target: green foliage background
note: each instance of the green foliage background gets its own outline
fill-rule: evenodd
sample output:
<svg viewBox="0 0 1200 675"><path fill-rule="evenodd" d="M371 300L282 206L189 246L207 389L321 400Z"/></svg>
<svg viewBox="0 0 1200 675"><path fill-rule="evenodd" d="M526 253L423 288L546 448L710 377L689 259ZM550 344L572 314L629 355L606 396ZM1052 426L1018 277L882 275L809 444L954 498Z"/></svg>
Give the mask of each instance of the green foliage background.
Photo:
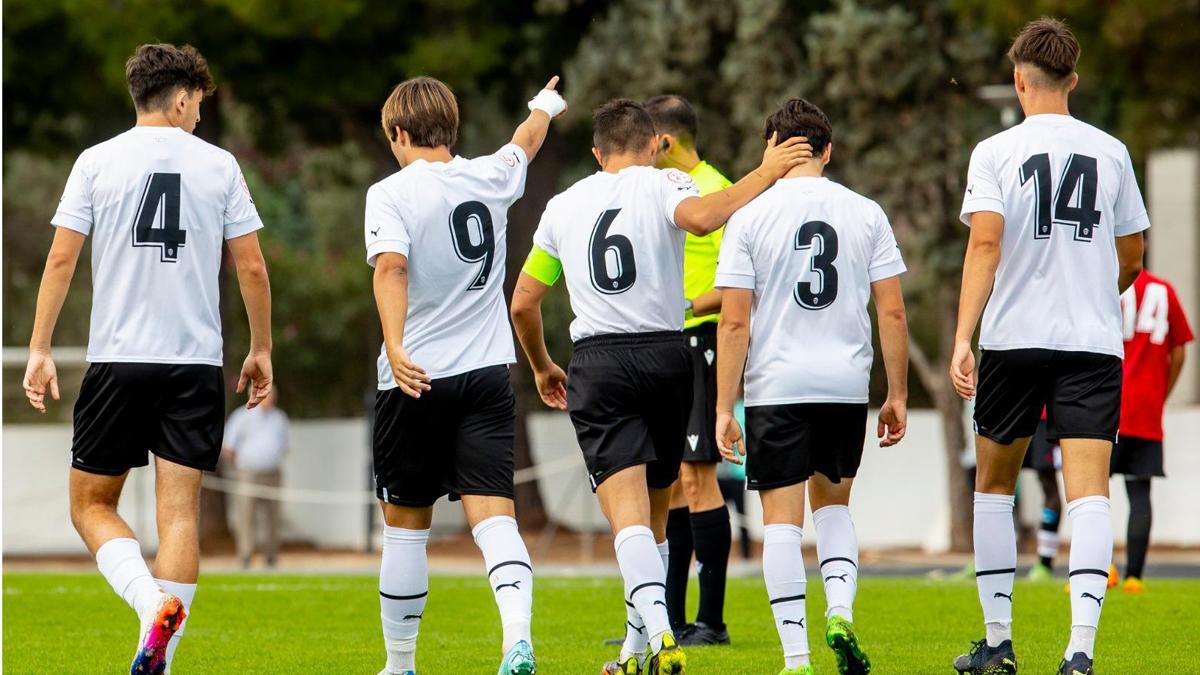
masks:
<svg viewBox="0 0 1200 675"><path fill-rule="evenodd" d="M124 130L134 119L124 86L123 63L136 45L153 40L195 44L209 59L220 89L205 106L198 134L233 151L241 162L267 228L262 235L271 270L275 301L277 371L287 407L297 417L357 415L372 384L379 334L361 242L362 199L367 186L395 169L378 127L378 107L394 83L417 74L437 75L455 87L463 112L459 154L480 154L501 145L524 114L524 101L553 73L564 73L563 88L572 105L531 171L526 197L512 210L510 285L544 202L563 186L595 169L588 152L590 108L615 95L639 98L666 91L687 95L702 112L701 153L735 179L761 155L761 121L785 96L804 95L828 110L836 129L832 176L882 202L896 227L913 273L906 278L914 336L916 401L951 406L939 388L963 233L955 218L967 156L975 141L998 128L998 114L975 95L978 85L1010 82L1004 42L1024 21L1047 12L1068 18L1085 46L1075 112L1125 138L1139 159L1156 146L1197 142L1200 114L1200 74L1185 65L1200 46L1200 6L1194 0L1085 2L1081 0L928 0L920 2L741 0L712 1L480 0L306 2L298 0L5 0L4 5L4 344L27 342L40 271L52 232L48 224L72 161L82 149ZM60 346L85 344L91 284L82 265L54 339ZM223 301L229 371L239 363L247 332L235 281L228 274ZM547 313L552 352L566 359L570 313L562 289L555 290ZM5 369L5 412L14 420L28 416L19 402L18 368Z"/></svg>

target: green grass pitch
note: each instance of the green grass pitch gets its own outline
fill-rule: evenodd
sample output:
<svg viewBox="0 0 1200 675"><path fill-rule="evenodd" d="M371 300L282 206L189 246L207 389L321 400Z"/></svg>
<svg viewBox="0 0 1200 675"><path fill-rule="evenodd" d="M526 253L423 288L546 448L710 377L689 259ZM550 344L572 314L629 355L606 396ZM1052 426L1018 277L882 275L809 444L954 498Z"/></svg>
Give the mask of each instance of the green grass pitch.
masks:
<svg viewBox="0 0 1200 675"><path fill-rule="evenodd" d="M374 577L357 575L213 575L203 576L192 618L176 659L174 674L231 673L375 674L384 664ZM128 666L136 639L135 617L97 574L4 574L3 667L4 673L118 673ZM950 660L982 634L974 584L966 580L938 581L910 578L872 578L868 575L861 584L856 605L856 626L878 674L948 673ZM1101 673L1200 673L1195 643L1200 592L1199 581L1152 580L1149 594L1132 597L1114 589L1106 599L1096 664ZM534 635L540 673L579 675L598 673L601 663L615 653L600 640L617 635L624 619L618 578L536 578ZM499 627L492 597L483 577L434 576L419 639L418 665L421 675L494 673L499 660ZM727 612L733 646L688 649L689 673L776 674L783 663L761 579L730 579ZM1069 606L1061 583L1017 583L1015 637L1022 673L1054 673L1065 645ZM836 673L834 661L819 632L809 629L816 673ZM820 584L809 580L807 617L813 628L823 628L824 602Z"/></svg>

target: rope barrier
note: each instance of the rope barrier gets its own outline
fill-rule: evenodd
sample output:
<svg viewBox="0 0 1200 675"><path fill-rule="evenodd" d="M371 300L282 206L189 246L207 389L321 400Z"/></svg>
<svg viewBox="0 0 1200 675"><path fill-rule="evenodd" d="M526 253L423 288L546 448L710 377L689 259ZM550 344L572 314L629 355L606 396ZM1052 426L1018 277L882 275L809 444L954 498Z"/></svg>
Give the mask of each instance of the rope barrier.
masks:
<svg viewBox="0 0 1200 675"><path fill-rule="evenodd" d="M377 503L376 496L368 491L334 491L306 488L278 487L240 481L205 473L202 479L202 487L229 494L284 502L357 506ZM514 486L553 476L582 467L583 461L580 455L573 453L569 456L518 470L514 472Z"/></svg>

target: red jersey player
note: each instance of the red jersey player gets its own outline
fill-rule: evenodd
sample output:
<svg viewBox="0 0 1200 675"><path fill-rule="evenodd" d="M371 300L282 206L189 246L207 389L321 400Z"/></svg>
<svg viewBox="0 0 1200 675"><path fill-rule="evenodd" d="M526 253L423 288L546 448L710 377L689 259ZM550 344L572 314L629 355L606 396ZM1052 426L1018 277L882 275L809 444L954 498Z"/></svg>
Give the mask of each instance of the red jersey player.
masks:
<svg viewBox="0 0 1200 675"><path fill-rule="evenodd" d="M1150 484L1153 476L1163 476L1163 406L1179 376L1184 360L1184 345L1194 338L1173 286L1144 270L1121 297L1124 336L1123 387L1119 437L1112 454L1111 474L1124 474L1130 507L1127 535L1127 556L1125 592L1144 592L1142 577L1151 526Z"/></svg>

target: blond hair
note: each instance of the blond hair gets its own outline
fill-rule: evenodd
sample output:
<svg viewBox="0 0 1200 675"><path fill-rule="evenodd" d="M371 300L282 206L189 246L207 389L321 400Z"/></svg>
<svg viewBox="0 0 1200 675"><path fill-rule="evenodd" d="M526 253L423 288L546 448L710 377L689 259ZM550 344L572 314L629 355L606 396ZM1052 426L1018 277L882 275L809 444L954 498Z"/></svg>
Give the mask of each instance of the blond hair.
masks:
<svg viewBox="0 0 1200 675"><path fill-rule="evenodd" d="M452 146L456 142L459 119L458 105L453 91L444 83L434 78L422 76L406 80L395 87L381 109L381 124L389 139L396 141L397 128L407 131L414 146L433 148L441 146Z"/></svg>

